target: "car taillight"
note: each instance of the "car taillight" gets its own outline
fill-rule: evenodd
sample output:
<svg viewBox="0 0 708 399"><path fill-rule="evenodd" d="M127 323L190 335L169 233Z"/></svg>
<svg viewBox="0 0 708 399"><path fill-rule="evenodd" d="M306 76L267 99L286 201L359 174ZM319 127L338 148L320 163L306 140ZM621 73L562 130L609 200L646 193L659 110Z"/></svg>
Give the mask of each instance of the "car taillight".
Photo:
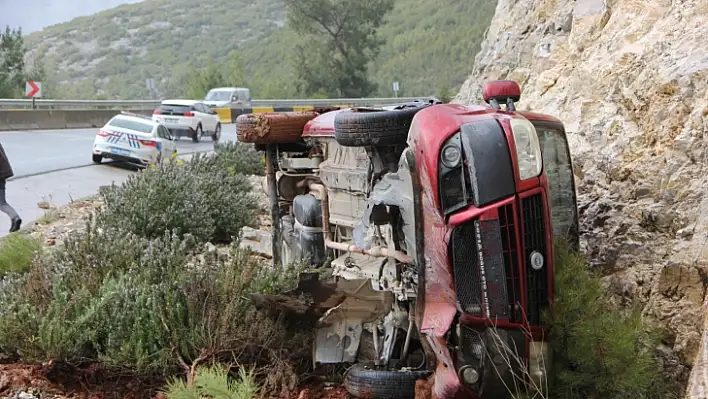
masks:
<svg viewBox="0 0 708 399"><path fill-rule="evenodd" d="M142 145L154 147L156 146L156 141L148 140L139 140L139 141Z"/></svg>
<svg viewBox="0 0 708 399"><path fill-rule="evenodd" d="M102 130L99 130L98 135L98 136L102 137L106 137L111 136L111 134L106 132Z"/></svg>
<svg viewBox="0 0 708 399"><path fill-rule="evenodd" d="M153 115L160 115L161 113L161 111L159 110L154 110Z"/></svg>
<svg viewBox="0 0 708 399"><path fill-rule="evenodd" d="M194 113L192 112L185 112L184 115L186 117L190 117L194 116Z"/></svg>

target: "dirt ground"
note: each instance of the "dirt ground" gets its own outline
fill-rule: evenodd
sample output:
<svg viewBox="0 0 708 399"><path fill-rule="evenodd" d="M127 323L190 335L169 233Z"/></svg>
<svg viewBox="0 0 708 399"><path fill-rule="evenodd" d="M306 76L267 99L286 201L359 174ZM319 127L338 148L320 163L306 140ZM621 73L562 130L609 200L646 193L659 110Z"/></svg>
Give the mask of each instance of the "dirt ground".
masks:
<svg viewBox="0 0 708 399"><path fill-rule="evenodd" d="M16 363L0 364L0 398L25 399L63 399L67 398L88 399L144 399L165 399L164 395L158 391L164 386L164 381L158 379L147 381L140 381L128 376L112 376L108 378L104 372L96 365L80 368L76 368L63 364L50 362L46 364L28 364ZM344 388L319 385L308 387L294 393L289 399L348 399L349 396Z"/></svg>

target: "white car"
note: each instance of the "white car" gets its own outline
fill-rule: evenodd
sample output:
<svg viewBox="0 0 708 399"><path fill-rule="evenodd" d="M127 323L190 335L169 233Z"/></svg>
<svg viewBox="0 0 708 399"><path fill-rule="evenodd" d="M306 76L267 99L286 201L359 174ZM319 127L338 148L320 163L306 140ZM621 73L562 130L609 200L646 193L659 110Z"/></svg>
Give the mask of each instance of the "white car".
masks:
<svg viewBox="0 0 708 399"><path fill-rule="evenodd" d="M206 105L201 102L192 100L165 100L161 104L153 113L153 120L162 124L169 129L172 135L178 137L186 136L192 138L193 142L199 142L204 134L210 135L213 141L219 141L221 134L221 124L218 115Z"/></svg>
<svg viewBox="0 0 708 399"><path fill-rule="evenodd" d="M211 107L225 107L232 104L243 107L251 107L251 100L250 89L246 88L226 87L218 87L210 90L205 97L203 103Z"/></svg>
<svg viewBox="0 0 708 399"><path fill-rule="evenodd" d="M141 165L160 164L163 160L168 159L177 153L177 146L166 127L154 121L148 116L137 115L128 113L122 113L115 116L100 129L95 137L92 156L93 162L99 163L105 158L113 159Z"/></svg>

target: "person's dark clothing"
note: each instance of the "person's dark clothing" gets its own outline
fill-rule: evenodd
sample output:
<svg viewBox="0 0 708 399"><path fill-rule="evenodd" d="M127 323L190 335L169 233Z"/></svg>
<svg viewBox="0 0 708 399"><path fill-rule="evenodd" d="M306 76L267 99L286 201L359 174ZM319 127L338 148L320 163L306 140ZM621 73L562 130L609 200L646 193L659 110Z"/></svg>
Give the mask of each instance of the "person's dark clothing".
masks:
<svg viewBox="0 0 708 399"><path fill-rule="evenodd" d="M10 232L14 232L20 229L22 221L20 217L13 207L6 202L6 180L14 175L11 165L2 145L0 143L0 211L1 211L9 216L11 220Z"/></svg>
<svg viewBox="0 0 708 399"><path fill-rule="evenodd" d="M0 180L6 180L15 175L9 162L9 160L1 143L0 146Z"/></svg>

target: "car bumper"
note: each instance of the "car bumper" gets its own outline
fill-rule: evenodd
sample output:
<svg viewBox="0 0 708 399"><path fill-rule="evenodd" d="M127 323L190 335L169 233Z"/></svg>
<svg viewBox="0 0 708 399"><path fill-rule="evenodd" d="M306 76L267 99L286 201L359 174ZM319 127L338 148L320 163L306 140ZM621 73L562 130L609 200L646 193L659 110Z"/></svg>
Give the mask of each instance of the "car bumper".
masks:
<svg viewBox="0 0 708 399"><path fill-rule="evenodd" d="M120 161L145 165L157 162L159 151L145 151L125 150L125 152L117 153L113 151L111 145L104 143L94 143L93 150L93 154L100 155L104 157Z"/></svg>
<svg viewBox="0 0 708 399"><path fill-rule="evenodd" d="M553 360L549 343L542 340L535 340L522 330L517 329L463 325L461 322L455 326L457 339L455 347L451 348L443 337L429 339L438 357L438 366L435 373L434 392L440 399L467 398L476 399L482 397L507 397L509 387L514 387L520 384L529 384L531 396L538 393L540 397L546 397L546 390ZM445 361L440 359L447 359L452 361Z"/></svg>
<svg viewBox="0 0 708 399"><path fill-rule="evenodd" d="M169 131L172 136L179 137L187 137L191 138L195 135L196 131L190 127L180 126L179 125L175 126L165 125L165 126Z"/></svg>

